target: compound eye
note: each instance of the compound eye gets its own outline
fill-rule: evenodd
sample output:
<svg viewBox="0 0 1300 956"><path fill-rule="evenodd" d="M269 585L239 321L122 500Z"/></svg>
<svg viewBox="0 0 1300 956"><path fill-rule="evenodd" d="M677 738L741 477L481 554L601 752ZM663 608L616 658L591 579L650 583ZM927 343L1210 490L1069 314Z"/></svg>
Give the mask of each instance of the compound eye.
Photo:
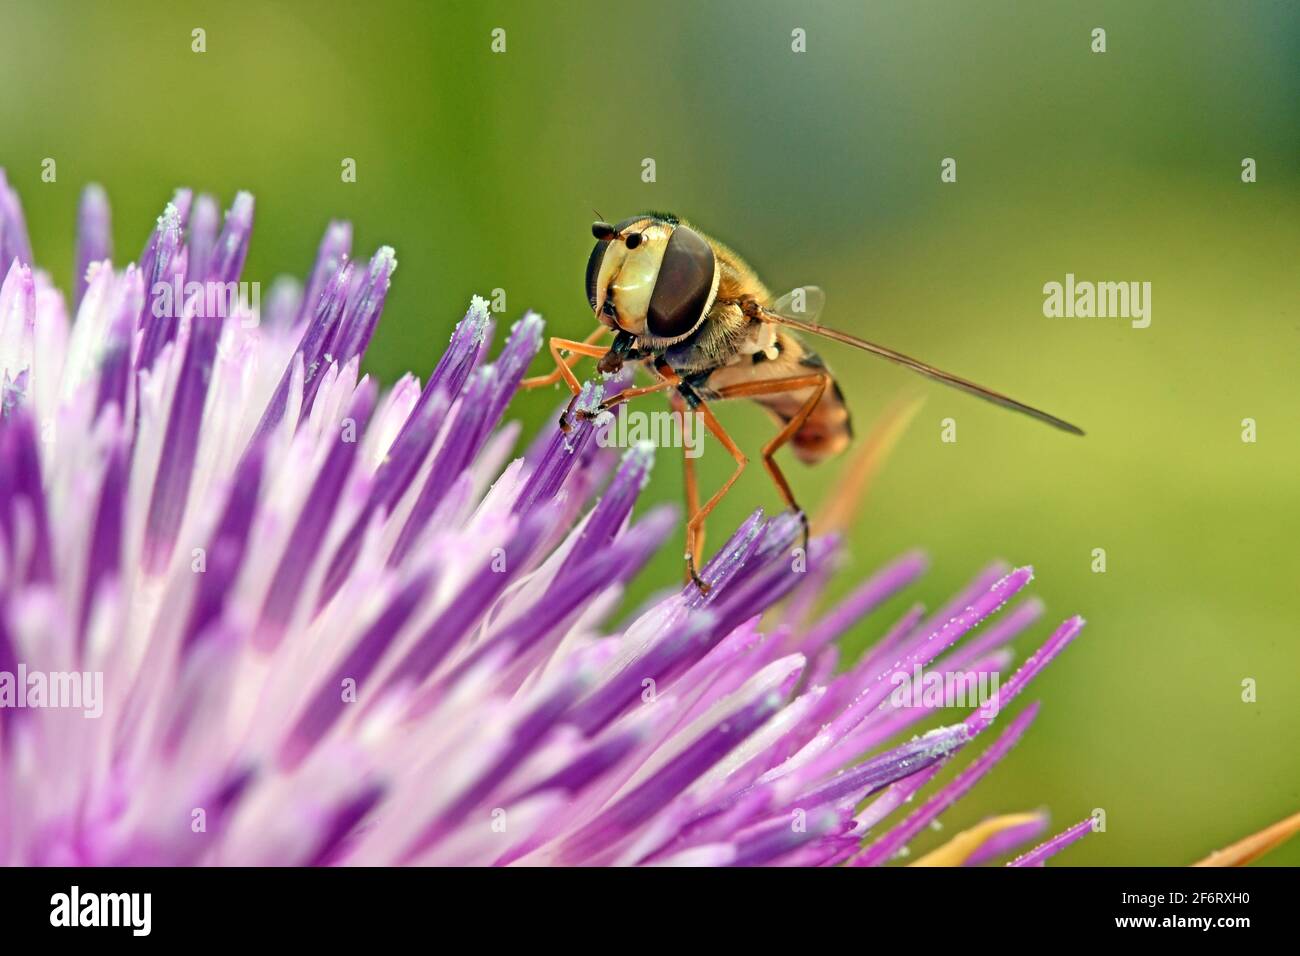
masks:
<svg viewBox="0 0 1300 956"><path fill-rule="evenodd" d="M651 334L663 338L677 338L691 332L701 321L713 290L716 264L712 248L699 234L685 226L677 225L668 240L649 305L647 326Z"/></svg>
<svg viewBox="0 0 1300 956"><path fill-rule="evenodd" d="M598 241L595 245L589 258L586 271L586 287L589 303L594 311L597 300L597 283L603 258L608 245L607 241Z"/></svg>

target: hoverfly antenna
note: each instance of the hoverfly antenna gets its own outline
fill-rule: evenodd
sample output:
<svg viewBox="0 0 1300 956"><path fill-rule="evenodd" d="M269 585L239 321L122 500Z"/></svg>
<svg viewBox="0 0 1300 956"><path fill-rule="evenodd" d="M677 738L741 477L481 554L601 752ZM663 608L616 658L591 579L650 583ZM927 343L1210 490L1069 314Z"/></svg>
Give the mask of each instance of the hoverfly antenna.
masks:
<svg viewBox="0 0 1300 956"><path fill-rule="evenodd" d="M598 221L593 223L592 228L592 234L597 240L604 241L610 241L615 237L616 233L615 227L605 221Z"/></svg>

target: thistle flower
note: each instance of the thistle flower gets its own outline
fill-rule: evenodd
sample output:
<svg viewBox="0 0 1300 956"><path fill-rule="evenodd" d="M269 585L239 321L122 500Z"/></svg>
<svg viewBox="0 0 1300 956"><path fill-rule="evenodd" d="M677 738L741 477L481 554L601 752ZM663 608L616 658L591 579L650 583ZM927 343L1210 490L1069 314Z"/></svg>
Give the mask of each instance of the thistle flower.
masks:
<svg viewBox="0 0 1300 956"><path fill-rule="evenodd" d="M804 554L796 516L752 514L704 568L710 591L676 587L617 624L624 588L675 528L671 509L632 510L653 461L648 446L617 454L593 442L591 422L545 433L512 461L518 428L500 421L543 336L541 318L525 314L490 361L495 321L476 297L425 383L408 374L385 393L359 371L397 263L383 247L364 266L351 259L351 228L331 223L304 287L278 282L259 317L245 295L218 317L204 309L208 290L239 283L253 223L253 197L240 193L220 224L215 201L182 189L166 207L137 262L112 268L105 194L88 189L80 217L74 322L46 275L33 269L19 202L0 174L0 385L0 864L885 864L983 778L1026 732L1038 709L1029 705L992 734L995 715L982 708L915 736L935 706L896 706L891 675L923 667L948 675L1004 673L1011 665L1009 643L1042 613L1037 601L1020 599L1032 571L991 566L936 614L912 608L860 660L841 666L836 640L925 572L920 554L900 556L821 617L811 613L842 549L834 534L815 538ZM970 864L1007 857L1045 833L1045 814L989 819L918 862ZM1081 630L1071 617L999 686L995 705L1004 710ZM962 750L987 749L907 815L897 814ZM1090 831L1087 819L1017 860L1032 866ZM582 392L586 409L626 384L617 378Z"/></svg>

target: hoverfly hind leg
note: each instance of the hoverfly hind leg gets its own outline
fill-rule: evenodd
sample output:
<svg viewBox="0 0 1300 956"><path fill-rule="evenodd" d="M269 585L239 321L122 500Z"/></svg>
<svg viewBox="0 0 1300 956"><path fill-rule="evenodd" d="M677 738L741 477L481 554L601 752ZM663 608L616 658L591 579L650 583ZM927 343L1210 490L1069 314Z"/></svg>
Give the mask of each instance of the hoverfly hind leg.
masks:
<svg viewBox="0 0 1300 956"><path fill-rule="evenodd" d="M806 513L803 508L796 505L795 512L801 523L801 530L802 534L801 541L801 547L806 556L810 538L810 523Z"/></svg>
<svg viewBox="0 0 1300 956"><path fill-rule="evenodd" d="M810 535L810 522L804 510L797 501L789 484L773 456L797 434L818 404L832 381L830 375L823 370L804 375L764 382L748 382L726 387L719 391L720 398L727 399L809 390L809 394L799 409L764 447L762 453L764 465L788 509L799 517L802 528L802 547L806 556Z"/></svg>

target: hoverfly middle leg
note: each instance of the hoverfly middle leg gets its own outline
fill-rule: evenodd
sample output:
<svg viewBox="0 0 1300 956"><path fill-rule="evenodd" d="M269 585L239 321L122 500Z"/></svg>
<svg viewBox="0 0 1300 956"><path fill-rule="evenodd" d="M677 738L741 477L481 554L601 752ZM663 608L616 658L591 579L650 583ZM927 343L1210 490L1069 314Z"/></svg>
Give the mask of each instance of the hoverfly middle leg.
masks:
<svg viewBox="0 0 1300 956"><path fill-rule="evenodd" d="M705 402L696 400L693 408L703 416L705 426L722 444L737 464L731 475L703 506L698 508L688 521L687 526L685 559L687 566L687 574L703 594L709 593L711 586L701 578L697 569L697 556L702 552L704 523L711 512L729 491L746 468L748 459L735 443ZM688 486L688 510L690 506L691 490Z"/></svg>
<svg viewBox="0 0 1300 956"><path fill-rule="evenodd" d="M661 378L654 385L627 390L602 402L601 409L605 410L633 397L673 389L670 401L674 410L683 415L693 408L703 416L706 427L723 445L736 462L736 470L701 508L693 459L684 452L685 488L687 515L685 560L687 577L704 594L708 594L711 587L698 573L705 537L705 519L732 487L748 463L748 458L744 455L707 406L687 383L661 358L655 365L655 371Z"/></svg>
<svg viewBox="0 0 1300 956"><path fill-rule="evenodd" d="M693 520L700 509L697 475L693 456L688 453L689 449L683 448L684 492L688 523ZM702 525L696 534L690 557L696 566L700 563L705 537L705 529ZM685 399L680 392L673 392L670 398L670 403L674 413L684 418L689 410ZM687 581L693 580L688 572Z"/></svg>

